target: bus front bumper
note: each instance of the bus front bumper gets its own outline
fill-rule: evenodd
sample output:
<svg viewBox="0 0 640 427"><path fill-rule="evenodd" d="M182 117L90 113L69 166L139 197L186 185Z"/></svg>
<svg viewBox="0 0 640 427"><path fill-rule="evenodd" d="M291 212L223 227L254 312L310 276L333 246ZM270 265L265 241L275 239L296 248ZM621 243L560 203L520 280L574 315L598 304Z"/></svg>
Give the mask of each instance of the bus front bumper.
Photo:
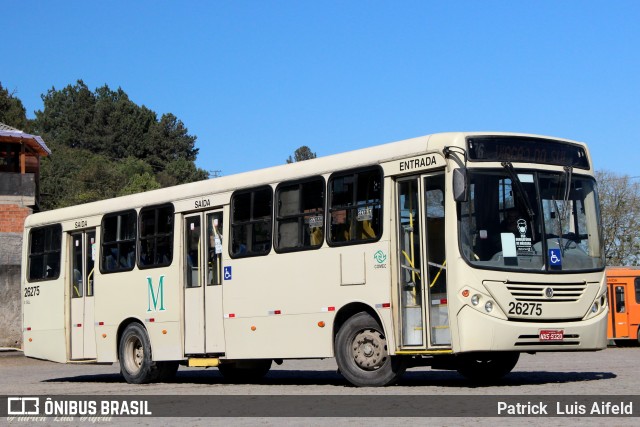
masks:
<svg viewBox="0 0 640 427"><path fill-rule="evenodd" d="M485 315L466 305L458 314L459 338L459 349L453 349L458 352L493 351L518 351L522 352L541 351L591 351L604 349L607 345L607 311L589 320L577 322L551 322L538 323L533 320L529 323L508 321Z"/></svg>

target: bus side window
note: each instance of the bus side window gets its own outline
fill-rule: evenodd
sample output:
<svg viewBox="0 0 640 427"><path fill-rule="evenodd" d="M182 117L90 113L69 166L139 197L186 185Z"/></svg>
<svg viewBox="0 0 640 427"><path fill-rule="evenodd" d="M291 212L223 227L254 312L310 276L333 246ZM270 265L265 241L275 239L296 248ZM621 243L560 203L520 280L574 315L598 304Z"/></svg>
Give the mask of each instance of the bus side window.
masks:
<svg viewBox="0 0 640 427"><path fill-rule="evenodd" d="M231 198L231 226L230 253L232 258L250 256L265 255L269 253L271 248L273 208L272 210L273 190L269 185L257 188L239 191L233 194Z"/></svg>
<svg viewBox="0 0 640 427"><path fill-rule="evenodd" d="M625 311L624 287L622 286L616 286L615 290L616 306L616 312L620 313L624 313Z"/></svg>
<svg viewBox="0 0 640 427"><path fill-rule="evenodd" d="M380 167L375 167L348 172L336 173L330 177L328 186L330 194L329 209L330 228L329 242L334 244L357 243L363 243L376 240L382 235L382 173Z"/></svg>
<svg viewBox="0 0 640 427"><path fill-rule="evenodd" d="M636 303L639 304L640 304L640 277L636 277L634 282L635 288L635 295Z"/></svg>
<svg viewBox="0 0 640 427"><path fill-rule="evenodd" d="M62 233L62 226L59 224L31 229L30 233L28 279L30 281L48 280L57 279L60 273L61 241Z"/></svg>
<svg viewBox="0 0 640 427"><path fill-rule="evenodd" d="M105 215L102 220L101 225L102 232L101 251L101 273L107 273L133 270L135 263L136 231L137 227L137 214L135 210L121 212Z"/></svg>
<svg viewBox="0 0 640 427"><path fill-rule="evenodd" d="M140 225L139 229L140 251L139 268L152 268L156 267L167 266L172 263L173 247L173 228L174 208L172 204L142 208L140 212Z"/></svg>
<svg viewBox="0 0 640 427"><path fill-rule="evenodd" d="M322 176L301 182L282 183L276 190L276 238L275 243L276 249L281 251L311 249L320 247L324 239L324 181Z"/></svg>

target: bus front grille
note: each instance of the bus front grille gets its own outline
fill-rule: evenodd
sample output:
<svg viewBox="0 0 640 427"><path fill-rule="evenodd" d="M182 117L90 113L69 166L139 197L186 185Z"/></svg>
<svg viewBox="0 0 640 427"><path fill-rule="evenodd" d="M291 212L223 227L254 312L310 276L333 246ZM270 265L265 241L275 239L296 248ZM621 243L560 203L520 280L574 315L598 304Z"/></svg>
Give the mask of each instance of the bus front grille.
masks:
<svg viewBox="0 0 640 427"><path fill-rule="evenodd" d="M507 282L506 286L509 291L516 301L527 302L574 302L579 300L584 293L587 287L587 282L543 284L539 283Z"/></svg>

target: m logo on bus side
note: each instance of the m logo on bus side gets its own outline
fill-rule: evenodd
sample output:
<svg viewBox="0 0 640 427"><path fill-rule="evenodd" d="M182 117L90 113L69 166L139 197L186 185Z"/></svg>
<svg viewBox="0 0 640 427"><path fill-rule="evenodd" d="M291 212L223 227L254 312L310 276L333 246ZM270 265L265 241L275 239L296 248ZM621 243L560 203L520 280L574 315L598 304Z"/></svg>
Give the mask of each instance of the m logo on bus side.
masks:
<svg viewBox="0 0 640 427"><path fill-rule="evenodd" d="M148 308L147 312L156 311L165 311L164 300L164 275L160 275L158 286L156 291L153 285L153 279L149 276L147 277L148 287ZM158 303L160 307L158 309Z"/></svg>

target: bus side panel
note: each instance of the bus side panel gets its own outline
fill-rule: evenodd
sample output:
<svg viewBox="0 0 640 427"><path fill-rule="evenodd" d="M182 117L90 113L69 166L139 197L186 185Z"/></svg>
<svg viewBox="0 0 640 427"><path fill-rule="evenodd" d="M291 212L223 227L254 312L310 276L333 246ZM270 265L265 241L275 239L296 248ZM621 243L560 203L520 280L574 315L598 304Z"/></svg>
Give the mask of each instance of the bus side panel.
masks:
<svg viewBox="0 0 640 427"><path fill-rule="evenodd" d="M388 240L375 243L332 248L325 245L322 249L279 254L272 253L268 256L231 260L228 265L232 270L231 280L224 280L224 321L227 359L270 358L316 358L333 356L333 323L335 315L344 305L354 302L359 302L372 308L390 302L390 276ZM352 269L364 272L365 284L352 284L342 276L342 270ZM390 308L383 308L377 311L389 336L393 335ZM358 264L341 267L341 261L347 259ZM385 256L378 255L379 263L374 256L379 251Z"/></svg>
<svg viewBox="0 0 640 427"><path fill-rule="evenodd" d="M182 337L180 318L182 311L181 283L178 279L179 269L179 259L174 255L172 265L168 267L139 270L135 268L129 272L101 274L96 277L95 318L96 324L97 362L117 362L117 330L124 322L135 321L143 324L151 341L153 360L183 360Z"/></svg>
<svg viewBox="0 0 640 427"><path fill-rule="evenodd" d="M22 284L23 332L23 347L25 356L65 363L67 359L67 345L65 309L66 305L64 279L64 269L57 280L33 282L27 282L25 277L26 267L23 267Z"/></svg>

